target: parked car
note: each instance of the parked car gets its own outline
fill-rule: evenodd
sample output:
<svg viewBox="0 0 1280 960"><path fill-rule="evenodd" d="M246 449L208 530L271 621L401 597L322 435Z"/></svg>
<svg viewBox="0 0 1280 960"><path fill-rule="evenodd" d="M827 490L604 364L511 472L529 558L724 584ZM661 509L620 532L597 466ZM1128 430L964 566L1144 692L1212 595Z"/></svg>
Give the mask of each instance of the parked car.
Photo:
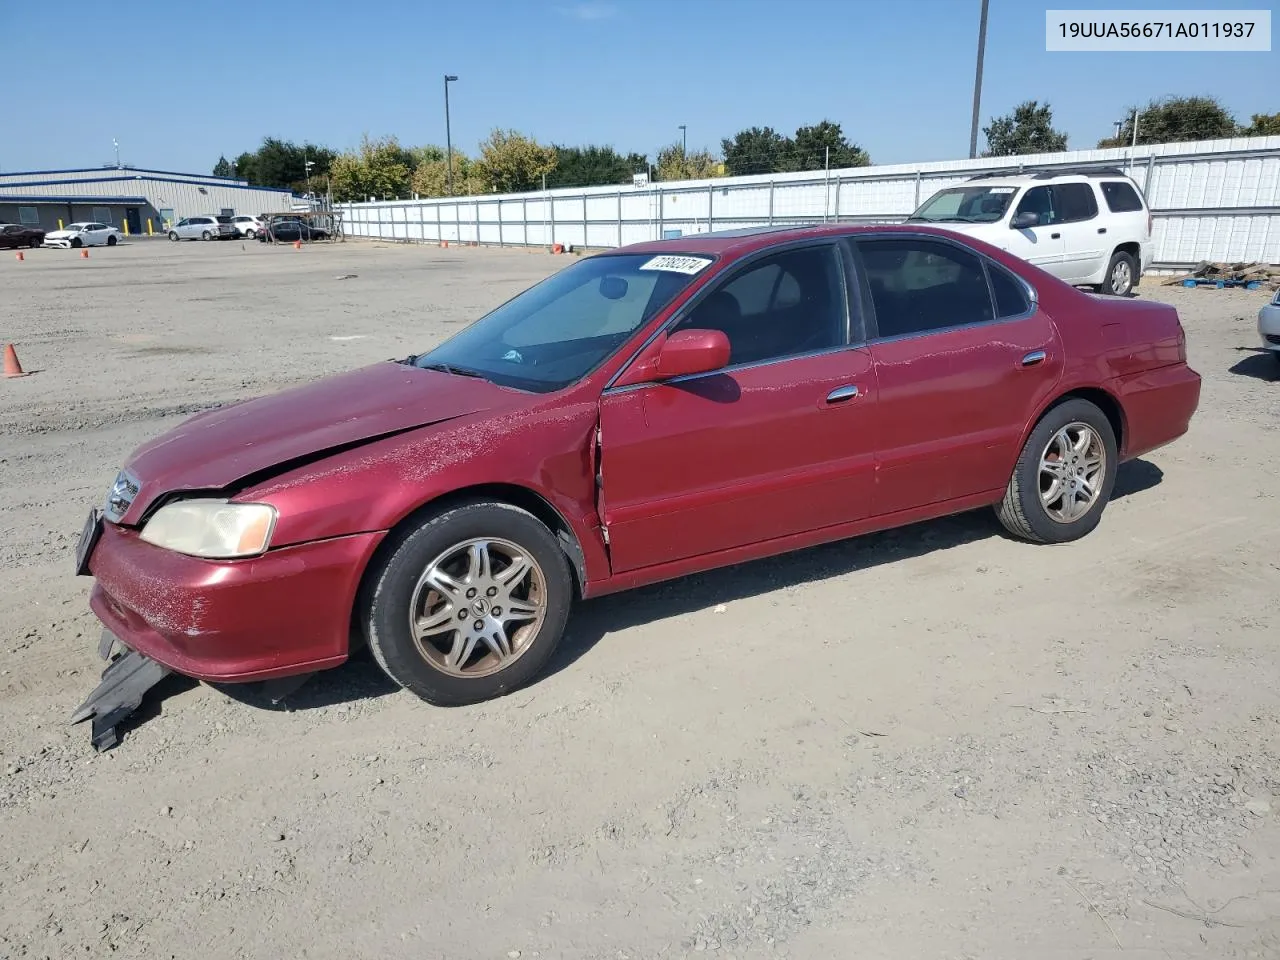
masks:
<svg viewBox="0 0 1280 960"><path fill-rule="evenodd" d="M94 576L90 606L130 658L117 676L158 676L168 669L209 681L246 681L308 674L346 661L353 627L391 678L433 704L466 704L509 692L538 675L561 638L574 600L988 505L1015 536L1039 543L1073 542L1098 526L1121 464L1181 437L1199 404L1201 377L1187 365L1184 332L1175 308L1157 302L1095 298L990 244L935 228L845 225L710 233L636 245L582 259L515 297L425 354L384 362L198 415L132 453L99 512L91 512L77 549L77 573ZM109 676L78 715L89 716L118 699Z"/></svg>
<svg viewBox="0 0 1280 960"><path fill-rule="evenodd" d="M184 239L198 239L207 241L217 239L232 239L237 235L231 216L209 216L184 217L168 231L168 238L174 242Z"/></svg>
<svg viewBox="0 0 1280 960"><path fill-rule="evenodd" d="M45 231L39 228L16 224L0 223L0 248L17 248L26 247L35 248L41 246L46 236Z"/></svg>
<svg viewBox="0 0 1280 960"><path fill-rule="evenodd" d="M1258 328L1263 347L1270 352L1273 358L1280 364L1280 290L1277 290L1269 304L1265 305L1260 309L1258 317Z"/></svg>
<svg viewBox="0 0 1280 960"><path fill-rule="evenodd" d="M73 248L102 245L113 246L123 239L122 233L113 226L96 222L76 222L67 225L64 229L48 232L45 236L43 246Z"/></svg>
<svg viewBox="0 0 1280 960"><path fill-rule="evenodd" d="M272 237L279 242L291 242L301 239L305 241L329 239L329 232L322 228L297 220L283 220L270 223L268 230L259 233L258 239L265 242Z"/></svg>
<svg viewBox="0 0 1280 960"><path fill-rule="evenodd" d="M1072 285L1092 287L1102 293L1121 296L1130 294L1153 259L1152 216L1136 183L1116 169L1076 172L1050 171L1022 176L983 173L961 185L940 190L919 207L906 222L935 224L988 242L1030 262Z"/></svg>
<svg viewBox="0 0 1280 960"><path fill-rule="evenodd" d="M264 230L265 224L259 217L246 215L238 215L231 218L231 222L238 236L247 239L254 239Z"/></svg>

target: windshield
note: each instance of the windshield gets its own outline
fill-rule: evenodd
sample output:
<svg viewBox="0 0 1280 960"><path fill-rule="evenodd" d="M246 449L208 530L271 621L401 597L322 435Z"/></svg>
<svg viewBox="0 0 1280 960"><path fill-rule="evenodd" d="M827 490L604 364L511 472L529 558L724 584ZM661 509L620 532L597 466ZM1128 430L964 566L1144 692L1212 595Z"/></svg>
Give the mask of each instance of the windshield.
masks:
<svg viewBox="0 0 1280 960"><path fill-rule="evenodd" d="M414 362L415 366L486 378L498 384L536 392L548 392L568 386L593 370L694 280L696 275L714 260L708 256L662 256L625 254L596 256L574 264L515 297Z"/></svg>
<svg viewBox="0 0 1280 960"><path fill-rule="evenodd" d="M991 223L1001 220L1018 188L1011 186L985 185L948 188L936 193L909 217L908 221Z"/></svg>

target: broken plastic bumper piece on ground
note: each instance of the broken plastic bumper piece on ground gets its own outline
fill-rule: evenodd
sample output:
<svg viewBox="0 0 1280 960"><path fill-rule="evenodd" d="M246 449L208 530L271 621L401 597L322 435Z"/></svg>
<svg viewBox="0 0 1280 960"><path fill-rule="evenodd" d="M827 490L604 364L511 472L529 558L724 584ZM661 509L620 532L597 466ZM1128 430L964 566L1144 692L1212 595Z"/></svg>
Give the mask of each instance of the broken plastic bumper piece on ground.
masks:
<svg viewBox="0 0 1280 960"><path fill-rule="evenodd" d="M170 673L169 669L156 661L126 647L109 631L104 630L99 646L99 656L109 661L99 685L70 718L72 725L92 718L91 739L95 751L102 752L110 749L118 744L117 726L139 708L146 693Z"/></svg>

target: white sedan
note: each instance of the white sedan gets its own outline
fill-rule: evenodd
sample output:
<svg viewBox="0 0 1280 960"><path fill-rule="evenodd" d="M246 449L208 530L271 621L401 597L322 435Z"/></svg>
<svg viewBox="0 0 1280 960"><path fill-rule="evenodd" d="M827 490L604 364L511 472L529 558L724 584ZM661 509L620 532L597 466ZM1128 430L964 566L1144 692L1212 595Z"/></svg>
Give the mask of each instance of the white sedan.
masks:
<svg viewBox="0 0 1280 960"><path fill-rule="evenodd" d="M47 233L43 245L48 247L73 248L102 245L114 246L124 238L121 232L114 227L96 222L78 222L69 224L66 228Z"/></svg>
<svg viewBox="0 0 1280 960"><path fill-rule="evenodd" d="M1262 340L1263 347L1268 350L1276 361L1280 363L1280 291L1278 289L1271 302L1260 309L1258 317L1258 330Z"/></svg>

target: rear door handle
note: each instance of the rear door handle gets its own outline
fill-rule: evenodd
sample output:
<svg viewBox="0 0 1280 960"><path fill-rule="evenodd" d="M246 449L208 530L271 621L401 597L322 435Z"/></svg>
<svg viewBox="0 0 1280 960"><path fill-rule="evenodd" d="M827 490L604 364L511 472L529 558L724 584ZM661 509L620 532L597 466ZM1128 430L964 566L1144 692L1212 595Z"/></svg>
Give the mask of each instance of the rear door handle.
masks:
<svg viewBox="0 0 1280 960"><path fill-rule="evenodd" d="M1038 350L1026 354L1021 360L1021 367L1029 367L1037 365L1043 362L1047 356L1046 352L1042 350Z"/></svg>
<svg viewBox="0 0 1280 960"><path fill-rule="evenodd" d="M1051 239L1059 239L1061 235L1059 234L1061 233L1052 233L1051 235Z"/></svg>
<svg viewBox="0 0 1280 960"><path fill-rule="evenodd" d="M827 396L825 401L829 404L835 404L845 402L858 396L860 391L857 385L843 385L833 390Z"/></svg>
<svg viewBox="0 0 1280 960"><path fill-rule="evenodd" d="M1097 229L1098 234L1104 234L1107 232L1107 228L1103 227Z"/></svg>

